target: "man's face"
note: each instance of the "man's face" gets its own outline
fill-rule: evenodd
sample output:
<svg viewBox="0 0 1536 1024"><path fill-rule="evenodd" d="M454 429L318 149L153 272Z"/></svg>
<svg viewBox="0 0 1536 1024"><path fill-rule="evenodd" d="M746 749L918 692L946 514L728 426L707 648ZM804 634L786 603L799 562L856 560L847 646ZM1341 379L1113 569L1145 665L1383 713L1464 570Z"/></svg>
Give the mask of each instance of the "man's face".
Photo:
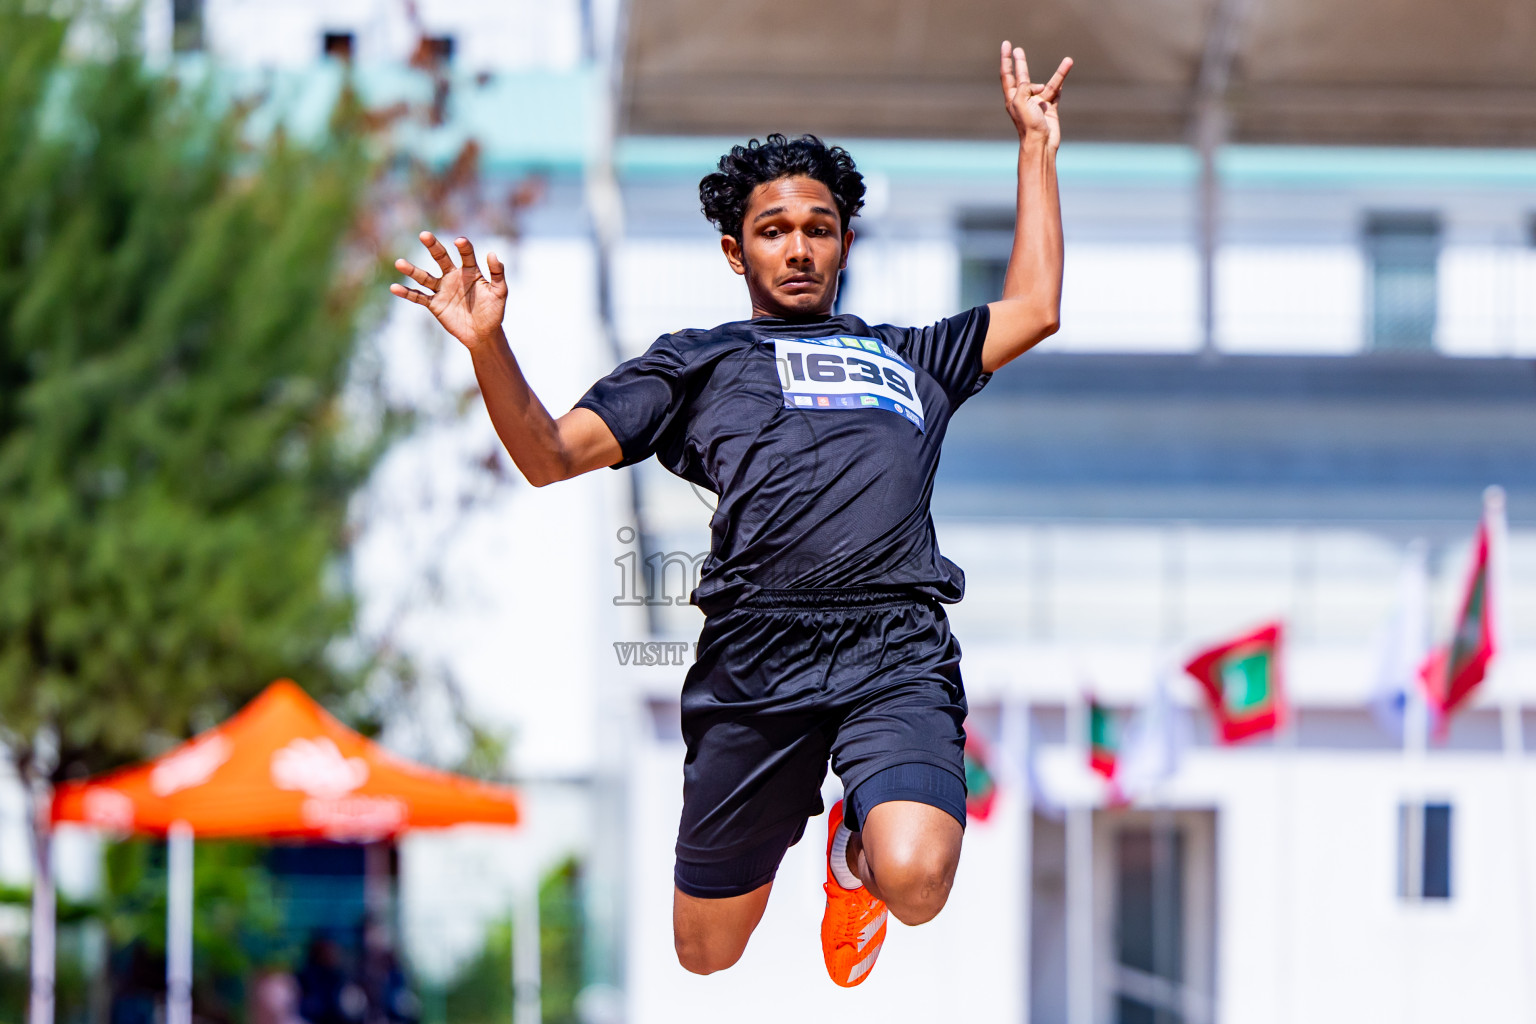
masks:
<svg viewBox="0 0 1536 1024"><path fill-rule="evenodd" d="M830 313L835 300L839 271L845 267L853 231L842 232L837 206L827 186L804 175L777 179L758 186L748 199L739 242L731 236L722 236L722 248L734 271L745 276L755 316L764 315L789 318Z"/></svg>

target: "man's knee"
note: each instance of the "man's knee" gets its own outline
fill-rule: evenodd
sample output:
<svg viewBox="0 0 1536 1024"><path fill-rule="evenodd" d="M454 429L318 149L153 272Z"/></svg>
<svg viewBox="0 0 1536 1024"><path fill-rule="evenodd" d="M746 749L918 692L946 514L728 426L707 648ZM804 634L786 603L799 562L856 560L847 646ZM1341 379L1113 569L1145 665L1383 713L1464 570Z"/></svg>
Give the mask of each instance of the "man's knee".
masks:
<svg viewBox="0 0 1536 1024"><path fill-rule="evenodd" d="M706 975L729 968L739 960L755 927L761 918L771 887L770 882L743 896L708 899L695 898L677 890L674 895L674 945L680 965L692 973Z"/></svg>
<svg viewBox="0 0 1536 1024"><path fill-rule="evenodd" d="M876 875L880 893L890 911L897 919L908 925L923 924L935 917L945 906L953 881L955 864L943 855L924 851L909 851L881 863Z"/></svg>
<svg viewBox="0 0 1536 1024"><path fill-rule="evenodd" d="M730 968L739 960L745 949L745 943L722 942L719 936L686 935L675 931L674 942L678 961L685 970L698 975L707 975Z"/></svg>
<svg viewBox="0 0 1536 1024"><path fill-rule="evenodd" d="M952 783L954 801L965 801L965 787L957 776L923 765L901 765L875 775L855 791L871 801L860 836L860 856L868 869L872 888L902 924L924 924L944 909L960 858L960 845L966 834L960 817L964 811L953 812L927 800L911 800L901 787L915 780L896 776L917 774L915 781L926 783L925 793L936 783ZM863 786L876 785L876 794L868 794Z"/></svg>

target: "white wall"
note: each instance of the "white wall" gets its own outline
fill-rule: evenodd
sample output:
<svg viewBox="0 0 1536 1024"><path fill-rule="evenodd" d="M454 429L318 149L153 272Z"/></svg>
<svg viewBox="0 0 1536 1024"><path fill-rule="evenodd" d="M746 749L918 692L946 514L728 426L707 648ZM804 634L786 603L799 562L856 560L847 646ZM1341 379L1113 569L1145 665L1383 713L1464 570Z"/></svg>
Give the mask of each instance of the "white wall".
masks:
<svg viewBox="0 0 1536 1024"><path fill-rule="evenodd" d="M852 990L839 989L826 976L818 932L824 904L826 818L812 819L803 840L791 849L781 868L763 920L741 961L728 971L702 978L688 974L676 962L671 933L673 847L681 804L682 742L641 736L632 771L628 954L628 1024L717 1024L725 1014L735 1024L781 1024L786 1020L827 1021L850 1015L888 1021L1018 1022L1023 1016L1023 932L1014 926L1024 906L1023 875L1016 870L1024 849L1018 786L1011 787L988 821L969 827L960 870L946 910L933 922L911 929L892 919L878 963L867 981ZM828 804L840 793L834 777L823 790Z"/></svg>
<svg viewBox="0 0 1536 1024"><path fill-rule="evenodd" d="M1530 827L1536 812L1531 768L1513 774L1499 754L1432 754L1423 774L1414 774L1395 753L1205 749L1190 753L1180 776L1161 796L1164 806L1215 810L1217 823L1217 1020L1230 1024L1351 1024L1364 1020L1427 1022L1442 1020L1510 1021L1529 1019L1524 968L1536 954L1530 921L1536 911L1529 885ZM1397 899L1397 806L1416 794L1453 804L1452 900L1407 903ZM1041 755L1046 781L1068 791L1089 785L1072 751L1058 746Z"/></svg>
<svg viewBox="0 0 1536 1024"><path fill-rule="evenodd" d="M475 722L511 737L509 772L524 782L525 818L515 830L462 830L410 837L403 845L401 887L403 934L412 965L439 981L480 950L486 925L506 918L512 895L565 855L589 855L597 841L592 777L610 770L622 751L607 742L614 638L643 638L643 627L613 604L615 533L632 519L625 476L603 470L539 490L526 484L502 448L476 391L470 357L422 308L396 301L378 341L387 384L394 398L434 413L431 427L394 449L358 505L365 527L353 555L363 630L374 637L387 631L428 677L454 679ZM563 414L612 363L591 303L595 271L591 248L581 239L535 236L513 246L503 239L476 239L480 253L499 251L510 267L506 330L524 375L552 415ZM442 754L442 708L437 714L391 723L386 739L407 754L420 742ZM480 465L489 457L499 466L503 481L495 482Z"/></svg>
<svg viewBox="0 0 1536 1024"><path fill-rule="evenodd" d="M389 629L406 652L460 679L472 714L492 726L515 730L512 769L526 775L571 775L590 771L594 757L594 683L612 650L607 649L602 608L613 612L611 555L603 541L628 520L627 480L602 471L539 490L526 484L501 446L476 390L470 356L419 307L396 301L381 343L397 397L448 412L446 419L394 449L358 505L365 527L353 556L364 630L373 636ZM515 248L487 238L479 248L508 252L510 289L506 330L526 378L553 415L563 414L612 363L588 300L594 273L590 247L578 240L534 238ZM496 485L479 464L494 459L504 481Z"/></svg>

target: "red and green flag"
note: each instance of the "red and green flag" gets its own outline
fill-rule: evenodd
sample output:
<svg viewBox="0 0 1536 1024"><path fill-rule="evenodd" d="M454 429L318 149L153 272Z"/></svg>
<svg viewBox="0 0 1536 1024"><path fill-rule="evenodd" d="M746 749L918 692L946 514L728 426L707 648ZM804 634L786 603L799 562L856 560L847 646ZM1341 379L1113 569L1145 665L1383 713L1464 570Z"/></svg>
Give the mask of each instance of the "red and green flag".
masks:
<svg viewBox="0 0 1536 1024"><path fill-rule="evenodd" d="M1216 721L1221 742L1230 744L1275 730L1284 718L1285 708L1280 668L1281 623L1274 622L1227 642L1203 651L1188 662L1184 668L1202 687Z"/></svg>
<svg viewBox="0 0 1536 1024"><path fill-rule="evenodd" d="M1120 747L1119 724L1113 713L1091 696L1088 709L1089 751L1089 763L1091 770L1102 776L1106 781L1113 782L1118 771Z"/></svg>
<svg viewBox="0 0 1536 1024"><path fill-rule="evenodd" d="M1495 651L1490 580L1492 563L1489 522L1484 518L1474 539L1472 564L1449 643L1432 650L1419 672L1429 704L1442 728L1450 716L1483 680Z"/></svg>
<svg viewBox="0 0 1536 1024"><path fill-rule="evenodd" d="M990 751L980 736L968 730L965 741L963 761L967 793L966 802L967 817L979 821L987 821L994 808L997 796L997 786L991 763Z"/></svg>

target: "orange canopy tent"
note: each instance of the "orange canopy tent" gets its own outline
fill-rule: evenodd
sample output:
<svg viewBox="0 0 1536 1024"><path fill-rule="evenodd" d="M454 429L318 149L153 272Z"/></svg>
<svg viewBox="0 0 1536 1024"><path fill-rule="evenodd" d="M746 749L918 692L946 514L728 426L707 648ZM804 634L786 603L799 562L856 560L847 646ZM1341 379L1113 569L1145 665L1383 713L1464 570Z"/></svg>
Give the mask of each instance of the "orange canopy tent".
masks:
<svg viewBox="0 0 1536 1024"><path fill-rule="evenodd" d="M152 761L57 787L52 806L52 821L87 824L114 831L166 835L174 824L183 823L199 838L237 837L369 841L393 837L411 829L443 827L463 823L514 824L520 819L515 791L418 765L398 757L337 721L290 680L276 681L228 721L191 739Z"/></svg>
<svg viewBox="0 0 1536 1024"><path fill-rule="evenodd" d="M166 1021L170 1024L191 1024L193 838L253 838L371 842L397 837L408 830L471 823L513 825L520 819L515 791L408 762L338 722L290 680L278 680L224 724L200 734L150 762L57 787L51 806L51 823L76 823L116 831L168 836L169 876ZM52 1024L52 929L50 896L47 922L34 918L34 959L48 957L41 969L34 963L31 1024Z"/></svg>

